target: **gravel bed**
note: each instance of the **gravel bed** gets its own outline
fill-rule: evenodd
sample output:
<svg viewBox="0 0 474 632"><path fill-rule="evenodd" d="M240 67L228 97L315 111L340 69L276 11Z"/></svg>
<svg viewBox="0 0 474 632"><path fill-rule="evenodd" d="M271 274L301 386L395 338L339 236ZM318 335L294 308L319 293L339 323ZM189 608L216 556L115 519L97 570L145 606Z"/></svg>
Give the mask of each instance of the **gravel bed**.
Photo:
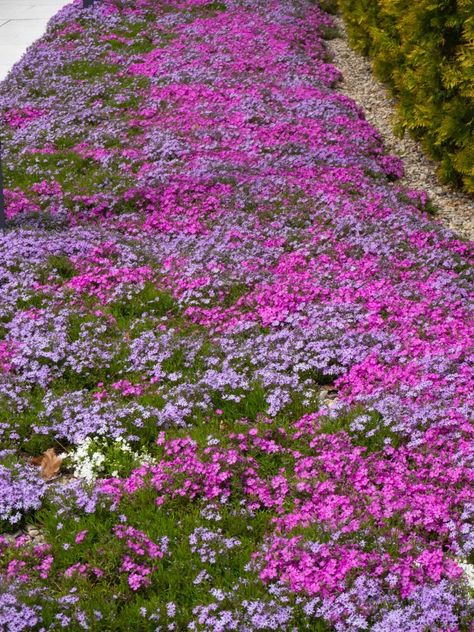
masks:
<svg viewBox="0 0 474 632"><path fill-rule="evenodd" d="M402 158L404 162L406 175L402 181L408 188L423 189L428 193L432 202L437 209L437 218L463 238L474 239L474 197L455 190L440 182L436 174L437 164L423 153L420 145L407 134L401 139L394 135L392 126L396 119L395 101L384 84L379 81L373 74L369 60L351 49L342 17L334 17L340 36L327 42L328 48L334 56L334 62L343 75L343 80L338 87L339 91L356 101L364 110L366 118L380 133L388 150Z"/></svg>

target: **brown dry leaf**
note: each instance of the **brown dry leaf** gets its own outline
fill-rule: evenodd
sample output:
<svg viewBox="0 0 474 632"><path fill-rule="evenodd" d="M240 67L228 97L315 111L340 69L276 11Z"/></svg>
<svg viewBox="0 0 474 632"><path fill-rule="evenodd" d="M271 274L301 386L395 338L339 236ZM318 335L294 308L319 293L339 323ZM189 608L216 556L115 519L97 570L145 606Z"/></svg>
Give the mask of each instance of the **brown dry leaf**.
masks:
<svg viewBox="0 0 474 632"><path fill-rule="evenodd" d="M46 480L51 479L59 473L62 463L62 459L58 457L56 453L54 448L49 448L51 449L46 450L41 457L34 457L34 460L40 460L39 465L40 465L41 473L42 477Z"/></svg>

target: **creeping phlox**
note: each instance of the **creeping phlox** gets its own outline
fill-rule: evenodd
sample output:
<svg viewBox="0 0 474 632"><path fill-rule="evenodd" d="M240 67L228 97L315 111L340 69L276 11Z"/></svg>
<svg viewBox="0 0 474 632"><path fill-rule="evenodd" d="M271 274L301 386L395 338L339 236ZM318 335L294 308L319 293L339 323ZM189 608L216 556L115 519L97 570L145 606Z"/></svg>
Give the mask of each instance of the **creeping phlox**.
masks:
<svg viewBox="0 0 474 632"><path fill-rule="evenodd" d="M323 39L334 31L330 16L309 0L171 0L101 0L85 11L78 0L64 7L0 87L0 120L8 230L0 234L0 629L8 632L70 630L208 631L471 632L474 558L473 349L472 247L431 218L426 193L407 190L396 181L404 174L401 159L386 154L379 134L367 122L358 106L335 89L341 74L330 60ZM61 476L43 481L34 458L54 448L60 456Z"/></svg>
<svg viewBox="0 0 474 632"><path fill-rule="evenodd" d="M133 468L152 461L151 456L143 447L139 452L135 451L129 442L120 437L111 442L104 438L98 438L86 437L82 443L72 450L61 455L64 463L70 467L74 476L88 483L92 483L101 475L108 472L113 476L119 476L119 471L123 475Z"/></svg>

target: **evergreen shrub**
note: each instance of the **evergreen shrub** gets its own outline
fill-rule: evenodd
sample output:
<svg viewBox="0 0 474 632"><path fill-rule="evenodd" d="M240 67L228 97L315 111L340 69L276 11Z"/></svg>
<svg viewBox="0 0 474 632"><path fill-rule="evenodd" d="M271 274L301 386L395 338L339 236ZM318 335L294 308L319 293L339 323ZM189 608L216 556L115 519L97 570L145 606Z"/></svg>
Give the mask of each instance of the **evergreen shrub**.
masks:
<svg viewBox="0 0 474 632"><path fill-rule="evenodd" d="M337 0L348 28L351 44L359 51L373 60L374 71L381 80L389 84L397 98L399 117L398 132L407 130L420 141L428 154L440 163L440 175L443 180L462 186L469 192L474 192L474 0Z"/></svg>

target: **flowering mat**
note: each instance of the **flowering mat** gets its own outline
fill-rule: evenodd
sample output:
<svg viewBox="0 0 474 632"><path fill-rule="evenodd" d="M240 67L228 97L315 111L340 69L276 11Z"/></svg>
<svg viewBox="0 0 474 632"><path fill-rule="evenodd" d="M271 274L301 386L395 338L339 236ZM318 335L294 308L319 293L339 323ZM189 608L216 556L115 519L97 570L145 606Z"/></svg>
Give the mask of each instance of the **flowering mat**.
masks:
<svg viewBox="0 0 474 632"><path fill-rule="evenodd" d="M233 630L423 632L471 631L474 574L473 401L472 247L430 218L427 196L396 184L403 169L398 159L385 154L380 138L354 102L335 91L340 75L328 58L323 39L334 34L330 17L307 0L186 0L167 4L152 0L105 0L84 11L79 2L64 8L0 88L8 230L0 238L0 532L0 630L213 631Z"/></svg>

